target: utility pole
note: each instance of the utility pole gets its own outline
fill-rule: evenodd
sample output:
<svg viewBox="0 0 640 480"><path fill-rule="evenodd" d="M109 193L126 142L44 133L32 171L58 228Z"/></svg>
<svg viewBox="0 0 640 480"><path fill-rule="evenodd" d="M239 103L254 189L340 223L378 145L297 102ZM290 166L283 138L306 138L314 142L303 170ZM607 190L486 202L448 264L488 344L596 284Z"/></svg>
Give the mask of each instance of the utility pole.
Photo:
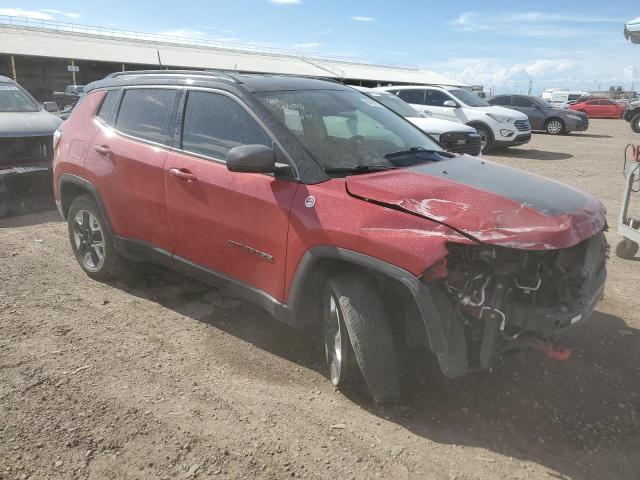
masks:
<svg viewBox="0 0 640 480"><path fill-rule="evenodd" d="M528 95L531 96L532 90L532 79L529 80Z"/></svg>

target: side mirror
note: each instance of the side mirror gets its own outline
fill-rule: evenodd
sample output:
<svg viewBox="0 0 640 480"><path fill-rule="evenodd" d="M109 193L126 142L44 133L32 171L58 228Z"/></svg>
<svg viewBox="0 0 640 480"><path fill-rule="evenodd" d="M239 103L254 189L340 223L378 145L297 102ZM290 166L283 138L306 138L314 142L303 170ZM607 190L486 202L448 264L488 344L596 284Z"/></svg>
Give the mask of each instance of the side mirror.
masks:
<svg viewBox="0 0 640 480"><path fill-rule="evenodd" d="M451 100L446 100L443 104L444 107L455 108L457 107L457 105L455 101Z"/></svg>
<svg viewBox="0 0 640 480"><path fill-rule="evenodd" d="M51 101L45 101L43 104L44 109L48 112L54 112L58 111L58 107L56 103Z"/></svg>
<svg viewBox="0 0 640 480"><path fill-rule="evenodd" d="M274 150L266 145L245 145L233 148L227 153L226 159L226 163L228 170L233 172L256 173L276 173L286 168L286 165L276 163L276 156Z"/></svg>

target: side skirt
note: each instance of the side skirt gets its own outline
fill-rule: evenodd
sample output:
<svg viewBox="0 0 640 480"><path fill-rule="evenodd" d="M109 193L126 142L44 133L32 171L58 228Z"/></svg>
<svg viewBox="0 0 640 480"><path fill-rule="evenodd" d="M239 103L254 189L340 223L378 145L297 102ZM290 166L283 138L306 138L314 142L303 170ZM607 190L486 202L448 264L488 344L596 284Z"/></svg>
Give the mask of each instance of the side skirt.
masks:
<svg viewBox="0 0 640 480"><path fill-rule="evenodd" d="M296 327L290 308L267 293L238 280L216 271L209 269L178 256L173 256L170 252L153 246L143 241L118 237L114 237L117 250L126 257L135 261L146 261L161 265L185 274L226 292L233 296L253 303L265 309L278 320Z"/></svg>

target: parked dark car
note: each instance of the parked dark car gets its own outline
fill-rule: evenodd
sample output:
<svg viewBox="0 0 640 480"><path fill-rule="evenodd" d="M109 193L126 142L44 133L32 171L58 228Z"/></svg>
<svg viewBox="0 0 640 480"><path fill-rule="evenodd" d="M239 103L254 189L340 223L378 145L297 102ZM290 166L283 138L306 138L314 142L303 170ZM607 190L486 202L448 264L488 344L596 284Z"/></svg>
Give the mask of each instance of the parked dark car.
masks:
<svg viewBox="0 0 640 480"><path fill-rule="evenodd" d="M60 110L62 110L66 107L74 105L84 92L85 86L83 85L69 85L65 87L65 92L54 92L54 98L57 105Z"/></svg>
<svg viewBox="0 0 640 480"><path fill-rule="evenodd" d="M53 134L62 121L49 112L57 109L54 102L45 102L43 107L25 90L12 80L6 77L0 76L0 217L23 213L37 209L46 204L53 206L52 183Z"/></svg>
<svg viewBox="0 0 640 480"><path fill-rule="evenodd" d="M587 115L583 113L556 107L542 99L536 97L524 95L499 95L488 101L493 105L498 105L517 110L528 115L532 130L543 131L553 135L564 134L574 131L582 131L587 130L589 123L589 119Z"/></svg>
<svg viewBox="0 0 640 480"><path fill-rule="evenodd" d="M635 100L630 102L626 105L624 110L623 117L626 121L630 123L633 131L640 134L640 100Z"/></svg>

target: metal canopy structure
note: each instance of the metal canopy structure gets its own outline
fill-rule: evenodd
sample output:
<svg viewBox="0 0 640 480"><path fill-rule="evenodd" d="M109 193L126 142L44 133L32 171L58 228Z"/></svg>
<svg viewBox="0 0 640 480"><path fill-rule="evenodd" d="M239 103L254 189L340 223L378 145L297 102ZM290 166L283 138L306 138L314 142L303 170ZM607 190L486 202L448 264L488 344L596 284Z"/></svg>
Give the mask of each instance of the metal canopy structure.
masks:
<svg viewBox="0 0 640 480"><path fill-rule="evenodd" d="M129 63L158 66L159 64L185 68L206 68L255 73L271 73L334 78L344 80L386 83L425 84L440 84L458 86L467 86L453 79L409 65L378 63L360 60L304 53L298 50L273 49L252 45L233 44L207 40L138 32L21 17L0 16L0 54L49 57L102 62Z"/></svg>

